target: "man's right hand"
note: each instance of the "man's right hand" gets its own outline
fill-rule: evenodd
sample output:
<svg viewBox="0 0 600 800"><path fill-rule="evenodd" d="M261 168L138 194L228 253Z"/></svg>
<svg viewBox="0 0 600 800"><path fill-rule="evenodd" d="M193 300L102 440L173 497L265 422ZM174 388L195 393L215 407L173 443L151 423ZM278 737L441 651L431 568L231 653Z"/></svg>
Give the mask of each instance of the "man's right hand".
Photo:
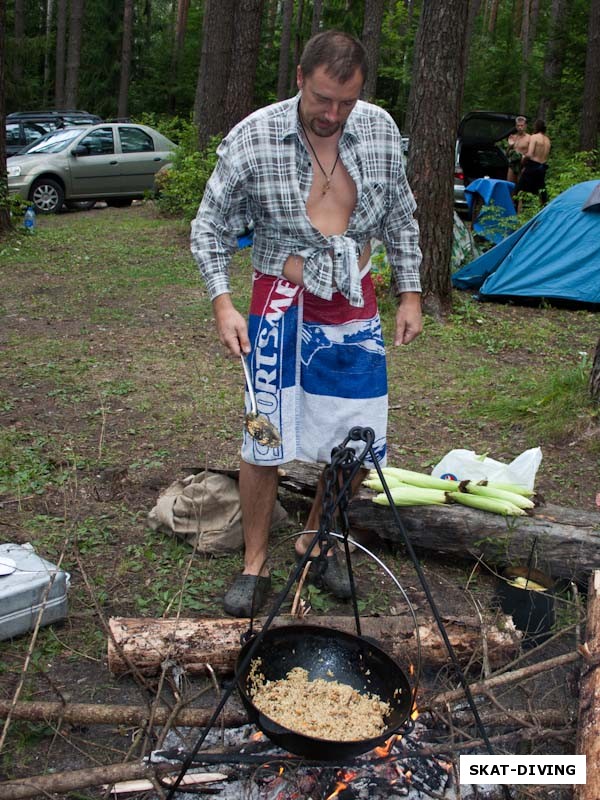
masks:
<svg viewBox="0 0 600 800"><path fill-rule="evenodd" d="M251 351L246 320L234 307L229 294L225 293L218 296L213 300L213 309L216 326L220 342L227 348L232 355L239 356L241 352L247 354Z"/></svg>

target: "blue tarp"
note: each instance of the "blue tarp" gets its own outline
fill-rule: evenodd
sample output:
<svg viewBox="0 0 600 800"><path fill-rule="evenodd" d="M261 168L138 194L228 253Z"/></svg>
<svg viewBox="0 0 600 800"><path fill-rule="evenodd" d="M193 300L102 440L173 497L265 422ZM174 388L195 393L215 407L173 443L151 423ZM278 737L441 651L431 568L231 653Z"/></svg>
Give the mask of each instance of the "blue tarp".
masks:
<svg viewBox="0 0 600 800"><path fill-rule="evenodd" d="M487 252L455 273L452 278L453 285L460 289L478 290L481 299L499 297L520 297L556 299L596 304L600 303L600 209L595 205L583 211L583 206L600 185L600 181L588 181L571 187L556 198L527 223Z"/></svg>
<svg viewBox="0 0 600 800"><path fill-rule="evenodd" d="M473 180L465 189L465 198L472 215L476 195L482 199L483 206L473 224L473 230L477 233L495 244L503 240L507 234L515 229L516 214L512 196L515 186L514 182L487 178Z"/></svg>

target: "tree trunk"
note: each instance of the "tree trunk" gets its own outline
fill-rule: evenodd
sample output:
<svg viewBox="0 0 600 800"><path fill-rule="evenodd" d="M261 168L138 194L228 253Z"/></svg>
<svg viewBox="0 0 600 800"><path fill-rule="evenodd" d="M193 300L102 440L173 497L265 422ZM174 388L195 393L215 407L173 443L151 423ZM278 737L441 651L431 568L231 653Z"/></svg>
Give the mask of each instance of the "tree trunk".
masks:
<svg viewBox="0 0 600 800"><path fill-rule="evenodd" d="M299 62L302 50L302 34L304 10L304 0L298 0L296 16L295 34L294 39L293 66L295 67ZM290 70L289 81L288 96L292 96L296 91L296 76L294 70Z"/></svg>
<svg viewBox="0 0 600 800"><path fill-rule="evenodd" d="M363 93L365 99L372 101L376 98L377 75L379 60L381 32L384 13L385 0L365 0L364 19L362 35L362 42L366 50L368 71Z"/></svg>
<svg viewBox="0 0 600 800"><path fill-rule="evenodd" d="M469 7L467 25L463 55L463 75L466 76L467 72L468 61L469 53L475 22L478 16L481 4L481 0L470 0Z"/></svg>
<svg viewBox="0 0 600 800"><path fill-rule="evenodd" d="M264 0L238 0L236 5L234 29L233 50L235 57L235 68L230 70L225 106L226 118L226 131L228 131L242 119L254 110L254 88L260 48L261 28Z"/></svg>
<svg viewBox="0 0 600 800"><path fill-rule="evenodd" d="M226 133L225 105L231 60L234 15L235 5L234 0L206 0L202 37L202 50L194 113L194 118L198 126L199 136L198 143L200 151L205 149L211 137Z"/></svg>
<svg viewBox="0 0 600 800"><path fill-rule="evenodd" d="M537 115L539 119L547 120L557 100L559 87L559 79L562 72L565 45L566 25L566 19L568 8L568 0L552 0L550 16L550 30L548 38L544 63L542 83L542 91Z"/></svg>
<svg viewBox="0 0 600 800"><path fill-rule="evenodd" d="M537 508L532 516L508 518L491 513L454 505L438 506L397 507L398 514L413 547L441 556L445 554L464 559L482 556L486 563L497 565L526 563L535 538L537 567L555 578L572 579L585 587L591 570L600 567L600 527L598 514L548 504ZM401 543L403 539L391 510L374 504L372 491L362 488L352 499L349 508L350 524L353 530L376 534L384 540ZM316 465L291 462L280 477L280 487L313 498L321 469ZM231 470L228 474L235 475L237 471Z"/></svg>
<svg viewBox="0 0 600 800"><path fill-rule="evenodd" d="M600 0L590 0L590 4L588 28L588 39L585 72L580 141L580 150L585 151L595 150L598 145L598 135L600 123Z"/></svg>
<svg viewBox="0 0 600 800"><path fill-rule="evenodd" d="M491 0L490 5L487 28L489 33L493 36L495 34L495 30L497 21L498 11L500 0Z"/></svg>
<svg viewBox="0 0 600 800"><path fill-rule="evenodd" d="M417 201L417 217L421 231L421 246L423 253L421 272L424 307L439 317L450 310L452 300L450 263L453 235L453 181L455 144L464 83L463 62L468 12L468 0L432 0L423 4L415 46L415 55L407 118L410 143L408 166L408 177Z"/></svg>
<svg viewBox="0 0 600 800"><path fill-rule="evenodd" d="M5 121L5 96L6 84L5 75L6 53L6 4L0 1L0 241L10 231L12 226L8 203L8 190L6 170L6 144Z"/></svg>
<svg viewBox="0 0 600 800"><path fill-rule="evenodd" d="M65 107L65 68L66 34L67 0L57 0L56 23L55 66L55 75L54 104L55 108L60 109Z"/></svg>
<svg viewBox="0 0 600 800"><path fill-rule="evenodd" d="M580 693L578 727L576 753L586 756L587 770L587 782L576 786L574 800L598 800L600 796L600 773L597 768L600 763L600 599L600 570L596 570L590 578L588 594L586 636L585 651L590 653L592 657L587 663L584 658L580 686Z"/></svg>
<svg viewBox="0 0 600 800"><path fill-rule="evenodd" d="M176 98L174 90L178 80L180 64L183 52L189 11L190 0L178 0L177 5L177 11L171 58L171 72L173 79L169 89L169 109L174 114L176 105Z"/></svg>
<svg viewBox="0 0 600 800"><path fill-rule="evenodd" d="M523 4L522 11L521 36L521 42L522 62L520 84L519 113L525 114L527 105L527 91L529 79L529 64L531 44L530 27L530 4L531 0L522 0Z"/></svg>
<svg viewBox="0 0 600 800"><path fill-rule="evenodd" d="M323 0L313 0L313 8L311 24L311 36L312 36L319 32L321 24L322 8L323 4Z"/></svg>
<svg viewBox="0 0 600 800"><path fill-rule="evenodd" d="M599 338L596 348L589 384L591 396L596 403L600 403L600 340Z"/></svg>
<svg viewBox="0 0 600 800"><path fill-rule="evenodd" d="M233 673L241 645L241 637L249 628L249 619L181 619L113 618L108 622L112 636L108 639L108 668L113 674L120 675L128 672L131 664L146 676L157 675L165 658L173 660L189 675L205 673L207 663L220 675ZM482 641L485 636L489 663L495 668L507 663L517 654L520 639L507 623L508 618L501 615L498 625L486 625L485 632L479 619L443 617L444 626L460 662L464 665L477 663L477 652L482 653ZM360 617L362 635L375 639L383 650L402 664L416 663L417 653L414 621L408 610L398 615L383 617ZM424 608L418 610L418 618L422 665L437 669L449 662L448 654L433 617ZM309 616L304 621L309 624L341 630L352 634L356 632L354 617ZM272 628L303 622L289 616L275 617Z"/></svg>
<svg viewBox="0 0 600 800"><path fill-rule="evenodd" d="M120 80L117 113L118 118L126 118L128 115L128 94L130 79L131 62L132 56L133 32L134 0L124 0L122 45L121 58Z"/></svg>
<svg viewBox="0 0 600 800"><path fill-rule="evenodd" d="M52 22L54 7L54 0L47 0L45 35L44 58L43 89L43 96L44 106L47 105L49 93L50 75L50 58L52 39Z"/></svg>
<svg viewBox="0 0 600 800"><path fill-rule="evenodd" d="M277 100L284 100L288 96L287 92L290 69L290 57L291 35L293 12L294 3L293 0L284 0L282 11L282 26L277 88Z"/></svg>
<svg viewBox="0 0 600 800"><path fill-rule="evenodd" d="M12 61L12 73L14 82L17 86L21 86L24 79L24 73L23 69L25 49L24 45L25 41L25 16L26 12L25 5L25 0L14 0L14 49Z"/></svg>
<svg viewBox="0 0 600 800"><path fill-rule="evenodd" d="M69 31L66 72L65 87L65 104L67 108L77 108L80 59L81 55L82 31L84 8L84 0L70 0L71 11L69 21Z"/></svg>

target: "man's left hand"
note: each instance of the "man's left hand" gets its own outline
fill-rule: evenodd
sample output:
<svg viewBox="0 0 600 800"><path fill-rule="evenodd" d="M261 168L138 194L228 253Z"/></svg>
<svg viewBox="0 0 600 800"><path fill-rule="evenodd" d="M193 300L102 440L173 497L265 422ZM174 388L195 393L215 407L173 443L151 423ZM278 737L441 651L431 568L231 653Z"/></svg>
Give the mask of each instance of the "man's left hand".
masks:
<svg viewBox="0 0 600 800"><path fill-rule="evenodd" d="M423 326L422 322L421 295L419 292L405 292L400 297L400 302L396 314L396 330L395 334L394 345L398 346L402 344L407 344L414 340L421 332Z"/></svg>

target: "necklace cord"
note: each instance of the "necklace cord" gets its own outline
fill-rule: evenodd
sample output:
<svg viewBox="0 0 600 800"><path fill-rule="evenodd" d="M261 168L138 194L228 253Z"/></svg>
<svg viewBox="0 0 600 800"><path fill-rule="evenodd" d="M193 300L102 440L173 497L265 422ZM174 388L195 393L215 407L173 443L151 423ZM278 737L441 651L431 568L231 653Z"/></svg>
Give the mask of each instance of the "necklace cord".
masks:
<svg viewBox="0 0 600 800"><path fill-rule="evenodd" d="M339 158L339 149L336 158L330 173L328 175L321 162L308 136L299 111L298 112L298 119L306 141L315 158L317 164L325 178L326 182L321 193L325 194L330 189L330 182L338 162Z"/></svg>

